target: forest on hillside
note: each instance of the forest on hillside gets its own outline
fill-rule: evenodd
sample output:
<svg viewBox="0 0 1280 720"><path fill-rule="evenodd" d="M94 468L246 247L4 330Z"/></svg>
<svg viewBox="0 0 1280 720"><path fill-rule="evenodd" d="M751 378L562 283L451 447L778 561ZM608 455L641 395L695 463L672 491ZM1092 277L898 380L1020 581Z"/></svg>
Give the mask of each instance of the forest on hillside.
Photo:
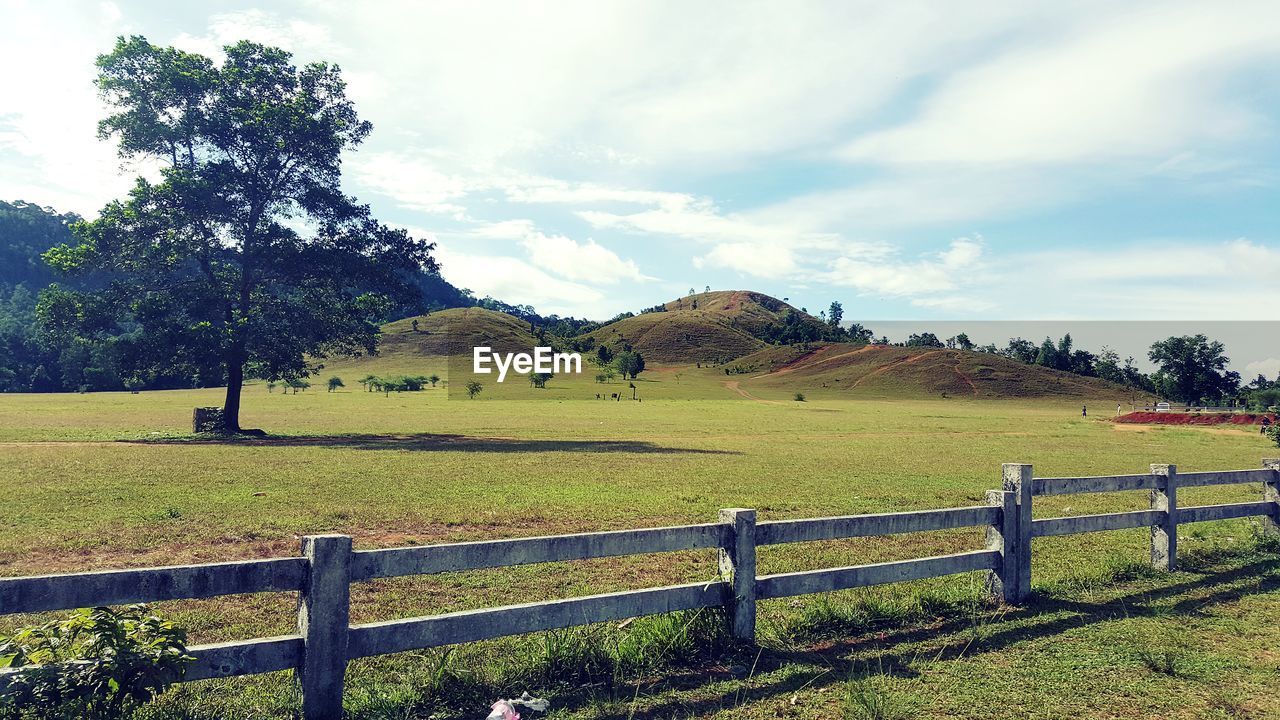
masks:
<svg viewBox="0 0 1280 720"><path fill-rule="evenodd" d="M66 333L41 320L54 304L65 299L64 293L97 288L111 280L101 274L69 275L58 272L42 258L53 247L77 243L72 228L82 217L25 201L0 202L0 392L75 392L134 389L162 389L221 386L226 375L217 356L204 363L190 357L166 366L155 363L155 356L165 352L162 338L146 337L137 321L106 321L89 333ZM552 333L569 337L594 324L584 320L541 315L529 305L513 305L491 297L476 298L470 290L453 286L437 272L422 271L412 280L418 291L418 300L393 306L385 314L384 321L450 308L479 306L512 314Z"/></svg>

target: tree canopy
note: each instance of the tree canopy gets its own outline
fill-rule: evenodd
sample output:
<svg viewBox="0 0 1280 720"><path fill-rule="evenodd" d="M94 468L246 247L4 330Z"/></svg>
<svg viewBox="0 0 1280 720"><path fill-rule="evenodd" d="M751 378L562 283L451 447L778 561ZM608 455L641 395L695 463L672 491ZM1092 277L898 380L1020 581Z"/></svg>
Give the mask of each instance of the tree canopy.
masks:
<svg viewBox="0 0 1280 720"><path fill-rule="evenodd" d="M368 208L340 191L342 153L359 145L371 131L348 98L339 67L322 62L296 66L289 52L248 41L226 47L221 65L202 55L154 45L137 36L119 39L113 51L98 58L98 87L113 112L99 124L101 138L117 138L122 158L148 160L162 165L158 182L139 177L127 198L107 205L97 219L72 226L79 244L55 247L44 256L52 266L68 272L103 272L106 286L93 292L50 288L38 309L50 327L88 335L123 319L136 325L142 334L133 360L141 372L199 364L203 358L217 357L227 385L225 412L228 430L239 431L239 397L246 371L271 379L303 377L316 369L310 358L375 351L379 322L393 303L413 294L421 269L434 270L433 245L375 221Z"/></svg>
<svg viewBox="0 0 1280 720"><path fill-rule="evenodd" d="M1184 403L1219 402L1225 397L1233 395L1240 388L1240 377L1238 373L1226 369L1229 362L1223 343L1209 340L1203 333L1192 336L1178 336L1154 343L1149 350L1149 359L1159 367L1153 378L1157 390L1165 397Z"/></svg>

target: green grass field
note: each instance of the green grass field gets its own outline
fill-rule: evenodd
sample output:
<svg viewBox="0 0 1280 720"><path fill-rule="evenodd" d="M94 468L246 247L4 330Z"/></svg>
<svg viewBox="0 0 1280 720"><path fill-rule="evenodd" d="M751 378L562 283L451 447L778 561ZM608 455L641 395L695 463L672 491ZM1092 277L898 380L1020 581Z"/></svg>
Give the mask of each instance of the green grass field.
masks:
<svg viewBox="0 0 1280 720"><path fill-rule="evenodd" d="M300 534L348 532L360 548L714 521L721 507L752 507L764 520L978 504L999 482L1000 462L1030 462L1041 476L1144 472L1150 462L1175 463L1184 471L1255 467L1278 450L1250 431L1120 426L1080 414L1079 401L942 399L842 400L819 392L799 403L781 389L744 392L718 371L664 369L642 375L645 403L596 401L590 379L556 379L545 392L521 384L489 388L476 400L451 398L444 386L416 393L368 394L354 384L367 365L326 368L346 379L346 392L285 394L255 384L246 390L243 424L272 433L262 441L207 442L188 436L192 406L220 404L215 389L125 394L0 396L0 468L7 532L0 534L0 574L17 575L296 554ZM1147 545L1143 531L1038 540L1034 559L1039 602L1019 611L986 605L976 576L763 604L760 649L722 648L707 617L682 616L357 662L351 669L347 710L356 718L481 717L496 696L527 691L552 697L555 717L851 717L1275 717L1280 703L1268 690L1280 668L1277 560L1246 520L1184 528L1184 570L1170 575L1142 571ZM709 579L716 573L713 553L693 552L379 581L355 588L354 622ZM981 547L977 530L762 548L760 573L875 562ZM281 717L297 705L287 675L185 685L143 713L149 718ZM294 599L281 594L160 605L200 643L293 632ZM1038 517L1140 508L1144 494L1038 499ZM1258 499L1256 487L1187 489L1180 505ZM372 371L438 371L400 358ZM0 632L34 618L3 617ZM1096 413L1118 401L1097 397Z"/></svg>

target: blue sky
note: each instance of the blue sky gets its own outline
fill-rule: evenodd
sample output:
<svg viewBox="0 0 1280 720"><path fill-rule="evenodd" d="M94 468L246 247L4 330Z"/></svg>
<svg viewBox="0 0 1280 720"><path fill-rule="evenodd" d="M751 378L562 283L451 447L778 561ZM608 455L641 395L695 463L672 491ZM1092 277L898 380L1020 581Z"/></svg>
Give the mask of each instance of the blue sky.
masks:
<svg viewBox="0 0 1280 720"><path fill-rule="evenodd" d="M216 56L221 45L247 38L283 46L302 59L339 62L373 135L346 163L345 184L386 221L438 239L445 277L464 287L550 312L604 318L705 287L760 289L816 311L836 298L858 320L1258 320L1274 318L1280 295L1277 104L1280 92L1280 5L1273 2L691 3L633 2L482 3L255 3L67 2L0 0L0 58L6 70L0 98L0 195L92 215L144 168L120 168L110 144L96 140L94 126L102 112L91 85L93 57L126 33Z"/></svg>

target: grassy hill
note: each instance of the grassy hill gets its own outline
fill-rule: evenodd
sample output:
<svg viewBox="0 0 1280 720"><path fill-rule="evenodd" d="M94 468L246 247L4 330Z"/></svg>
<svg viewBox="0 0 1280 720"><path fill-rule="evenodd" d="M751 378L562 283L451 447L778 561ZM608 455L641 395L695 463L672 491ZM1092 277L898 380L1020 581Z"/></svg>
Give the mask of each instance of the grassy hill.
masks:
<svg viewBox="0 0 1280 720"><path fill-rule="evenodd" d="M1078 398L1113 402L1130 397L1130 390L1101 380L1024 364L1000 356L962 350L816 342L807 346L771 345L762 338L780 326L787 311L800 313L788 304L760 293L724 291L700 294L669 303L665 312L652 312L616 321L583 336L616 348L626 341L644 355L651 368L642 377L642 394L650 398L723 398L737 395L786 401L799 391L812 399L849 397L882 398L962 397L973 398ZM487 345L501 352L527 351L540 343L524 321L503 313L477 308L457 308L401 320L386 325L377 357L329 360L323 374L440 374L450 378L449 358L469 357L473 346ZM619 391L617 386L593 383L594 370L586 368L582 376L557 377L546 390L532 393L520 383L485 383L490 395L569 399ZM803 322L818 320L802 314ZM690 367L703 362L702 371Z"/></svg>
<svg viewBox="0 0 1280 720"><path fill-rule="evenodd" d="M402 319L384 325L377 355L372 357L334 359L326 362L326 374L333 372L385 374L421 374L444 371L449 356L469 356L475 346L487 345L501 352L526 352L540 342L529 331L529 324L508 314L480 308L471 307L449 309Z"/></svg>
<svg viewBox="0 0 1280 720"><path fill-rule="evenodd" d="M801 312L783 301L760 293L745 291L714 291L696 294L665 303L663 312L650 312L613 322L585 335L600 344L616 347L628 343L649 361L664 364L689 364L697 362L725 362L757 351L768 346L766 339L771 330L781 327L787 312ZM819 323L818 319L801 313L805 322Z"/></svg>
<svg viewBox="0 0 1280 720"><path fill-rule="evenodd" d="M735 360L730 366L741 386L751 391L800 392L845 396L890 397L949 396L1003 398L1029 397L1127 397L1129 390L1108 382L1025 364L995 355L962 350L831 343L802 349L791 347L770 347Z"/></svg>

